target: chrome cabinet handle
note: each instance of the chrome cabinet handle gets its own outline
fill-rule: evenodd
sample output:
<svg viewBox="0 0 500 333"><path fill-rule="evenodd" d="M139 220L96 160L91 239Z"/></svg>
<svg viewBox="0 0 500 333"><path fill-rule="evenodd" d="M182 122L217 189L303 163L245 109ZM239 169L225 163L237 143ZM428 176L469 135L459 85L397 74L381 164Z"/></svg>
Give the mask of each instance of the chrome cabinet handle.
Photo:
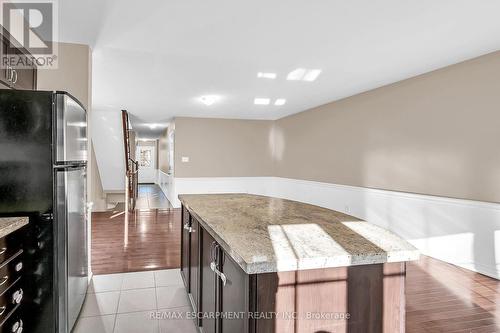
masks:
<svg viewBox="0 0 500 333"><path fill-rule="evenodd" d="M7 250L8 249L4 247L0 249L0 255L4 254Z"/></svg>
<svg viewBox="0 0 500 333"><path fill-rule="evenodd" d="M21 301L23 297L23 291L21 288L15 292L12 297L12 303L15 304L19 304Z"/></svg>
<svg viewBox="0 0 500 333"><path fill-rule="evenodd" d="M0 286L4 284L8 281L9 277L8 276L4 276L2 279L1 283L0 281Z"/></svg>
<svg viewBox="0 0 500 333"><path fill-rule="evenodd" d="M23 329L23 322L20 318L18 322L17 320L12 326L11 332L16 333L22 333Z"/></svg>
<svg viewBox="0 0 500 333"><path fill-rule="evenodd" d="M13 72L12 79L12 83L15 84L17 82L18 78L18 74L16 70L11 71Z"/></svg>
<svg viewBox="0 0 500 333"><path fill-rule="evenodd" d="M211 262L210 265L211 270L217 275L219 276L222 281L224 287L226 285L227 281L227 279L224 273L223 273L218 270L216 265L215 262Z"/></svg>
<svg viewBox="0 0 500 333"><path fill-rule="evenodd" d="M3 314L6 310L7 307L5 306L1 306L0 309L0 316L3 315Z"/></svg>
<svg viewBox="0 0 500 333"><path fill-rule="evenodd" d="M213 262L215 262L217 260L216 255L216 244L218 244L214 241L215 242L212 242L210 249L210 257Z"/></svg>
<svg viewBox="0 0 500 333"><path fill-rule="evenodd" d="M6 73L7 81L10 82L12 81L12 68L11 66L7 66Z"/></svg>
<svg viewBox="0 0 500 333"><path fill-rule="evenodd" d="M23 263L22 262L18 262L15 266L15 271L17 272L21 271L23 267Z"/></svg>

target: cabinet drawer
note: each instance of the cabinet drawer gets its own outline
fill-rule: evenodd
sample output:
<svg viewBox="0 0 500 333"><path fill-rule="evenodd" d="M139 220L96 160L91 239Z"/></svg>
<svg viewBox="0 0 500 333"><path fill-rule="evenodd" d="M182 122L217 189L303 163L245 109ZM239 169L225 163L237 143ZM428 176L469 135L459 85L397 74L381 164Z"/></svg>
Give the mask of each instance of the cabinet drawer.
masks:
<svg viewBox="0 0 500 333"><path fill-rule="evenodd" d="M25 322L22 317L22 311L20 311L19 306L20 305L17 305L10 315L4 319L3 324L1 321L0 324L0 333L19 333L26 332L25 329Z"/></svg>
<svg viewBox="0 0 500 333"><path fill-rule="evenodd" d="M23 248L23 244L24 228L21 229L10 234L0 239L0 266L2 266L5 261L9 259Z"/></svg>
<svg viewBox="0 0 500 333"><path fill-rule="evenodd" d="M24 267L23 259L22 250L18 251L13 257L9 259L0 266L0 294L4 293L4 291L8 289L21 275Z"/></svg>
<svg viewBox="0 0 500 333"><path fill-rule="evenodd" d="M0 297L0 322L3 322L16 307L21 303L23 296L24 292L22 288L18 278L18 280L6 290L4 292Z"/></svg>

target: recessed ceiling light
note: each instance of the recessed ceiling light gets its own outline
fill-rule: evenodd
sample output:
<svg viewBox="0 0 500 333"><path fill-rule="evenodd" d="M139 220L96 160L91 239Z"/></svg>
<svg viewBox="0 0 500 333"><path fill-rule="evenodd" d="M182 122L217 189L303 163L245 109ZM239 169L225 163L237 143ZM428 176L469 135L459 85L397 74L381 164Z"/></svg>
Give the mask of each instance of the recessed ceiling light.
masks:
<svg viewBox="0 0 500 333"><path fill-rule="evenodd" d="M73 127L87 127L87 123L85 122L68 122L67 125Z"/></svg>
<svg viewBox="0 0 500 333"><path fill-rule="evenodd" d="M257 105L269 105L270 103L270 99L268 98L255 98L254 100L254 104Z"/></svg>
<svg viewBox="0 0 500 333"><path fill-rule="evenodd" d="M219 100L220 100L220 96L216 95L203 95L205 96L201 96L199 99L202 103L208 106L212 105L213 104Z"/></svg>
<svg viewBox="0 0 500 333"><path fill-rule="evenodd" d="M287 80L295 81L302 80L306 72L306 69L304 68L297 68L289 73L287 76Z"/></svg>
<svg viewBox="0 0 500 333"><path fill-rule="evenodd" d="M286 99L282 98L278 98L278 100L277 98L274 104L276 106L281 106L285 104L286 103Z"/></svg>
<svg viewBox="0 0 500 333"><path fill-rule="evenodd" d="M306 81L311 82L316 80L321 73L322 71L319 69L312 69L314 70L310 70L304 75L303 80Z"/></svg>
<svg viewBox="0 0 500 333"><path fill-rule="evenodd" d="M277 75L276 73L264 72L258 72L257 75L258 78L275 79L276 79Z"/></svg>

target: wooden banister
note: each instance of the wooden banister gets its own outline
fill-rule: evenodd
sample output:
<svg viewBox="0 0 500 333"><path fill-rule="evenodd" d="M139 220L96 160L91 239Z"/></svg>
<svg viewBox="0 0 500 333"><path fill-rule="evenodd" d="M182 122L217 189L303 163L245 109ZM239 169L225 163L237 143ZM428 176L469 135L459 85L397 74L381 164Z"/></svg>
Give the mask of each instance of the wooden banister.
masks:
<svg viewBox="0 0 500 333"><path fill-rule="evenodd" d="M127 182L126 187L127 195L126 193L126 198L128 198L128 205L133 211L135 208L136 201L138 194L138 162L134 160L131 156L131 146L129 131L130 133L130 125L128 113L126 110L122 110L122 123L124 144L125 162L125 169Z"/></svg>

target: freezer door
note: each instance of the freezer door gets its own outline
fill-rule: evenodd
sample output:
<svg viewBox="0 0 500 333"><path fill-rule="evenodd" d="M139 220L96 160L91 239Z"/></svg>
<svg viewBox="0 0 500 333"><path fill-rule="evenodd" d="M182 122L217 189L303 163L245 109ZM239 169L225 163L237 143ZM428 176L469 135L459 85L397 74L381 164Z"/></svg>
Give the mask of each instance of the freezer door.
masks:
<svg viewBox="0 0 500 333"><path fill-rule="evenodd" d="M57 217L56 221L57 229L57 263L58 267L57 280L59 308L58 315L58 333L67 333L71 331L78 316L84 301L88 284L88 265L86 199L86 167L69 167L56 171L57 187Z"/></svg>
<svg viewBox="0 0 500 333"><path fill-rule="evenodd" d="M68 162L87 161L87 118L85 109L80 104L80 103L67 94L61 93L57 93L55 99L56 111L56 141L57 145L56 152L56 160L58 164L67 164Z"/></svg>

